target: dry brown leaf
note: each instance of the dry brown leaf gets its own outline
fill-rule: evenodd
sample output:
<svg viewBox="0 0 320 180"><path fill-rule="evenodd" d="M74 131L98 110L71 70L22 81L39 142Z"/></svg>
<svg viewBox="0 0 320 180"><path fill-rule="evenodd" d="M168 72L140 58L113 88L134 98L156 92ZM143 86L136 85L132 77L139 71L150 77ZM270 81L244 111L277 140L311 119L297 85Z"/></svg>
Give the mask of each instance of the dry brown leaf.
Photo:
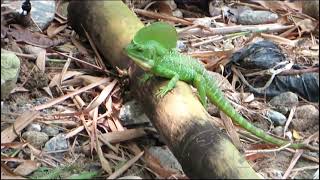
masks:
<svg viewBox="0 0 320 180"><path fill-rule="evenodd" d="M60 87L64 78L65 73L66 73L71 62L71 58L68 58L65 64L64 65L64 66L61 73L60 74L58 81L58 84ZM72 52L70 52L69 55L70 56L72 57Z"/></svg>
<svg viewBox="0 0 320 180"><path fill-rule="evenodd" d="M102 84L104 84L108 82L110 80L107 78L105 78L97 82L93 83L78 90L67 94L60 97L52 100L44 104L40 105L34 107L34 110L41 110L50 107L67 99L74 96L86 91Z"/></svg>
<svg viewBox="0 0 320 180"><path fill-rule="evenodd" d="M39 69L42 73L45 73L46 55L46 50L41 50L43 51L40 51L38 55L36 60L36 64Z"/></svg>
<svg viewBox="0 0 320 180"><path fill-rule="evenodd" d="M22 176L24 176L28 175L40 167L40 163L39 163L35 161L30 160L26 160L15 169L14 172Z"/></svg>
<svg viewBox="0 0 320 180"><path fill-rule="evenodd" d="M144 153L143 150L142 152L131 159L127 162L121 167L108 177L107 179L114 179L116 178L123 173L132 166L135 162L139 160L140 158Z"/></svg>
<svg viewBox="0 0 320 180"><path fill-rule="evenodd" d="M1 179L27 179L21 176L10 176L2 175L1 173Z"/></svg>
<svg viewBox="0 0 320 180"><path fill-rule="evenodd" d="M157 12L162 14L171 15L171 16L173 15L172 10L173 10L170 6L166 1L152 1L152 2L145 6L144 10L148 10L157 11Z"/></svg>
<svg viewBox="0 0 320 180"><path fill-rule="evenodd" d="M38 111L28 111L26 112L25 112L17 118L13 125L10 126L1 132L1 143L7 143L11 142L17 137L17 133L19 134L21 131L35 119L38 117L39 113Z"/></svg>
<svg viewBox="0 0 320 180"><path fill-rule="evenodd" d="M237 132L236 133L236 129L233 124L231 119L223 113L221 112L220 114L221 118L223 121L225 127L231 140L235 146L239 149L243 149L243 147L240 141L240 138Z"/></svg>
<svg viewBox="0 0 320 180"><path fill-rule="evenodd" d="M60 32L64 30L69 25L67 24L62 25L58 26L60 25L56 23L51 23L51 24L47 29L47 34L49 38L52 38Z"/></svg>
<svg viewBox="0 0 320 180"><path fill-rule="evenodd" d="M23 87L16 87L9 93L22 92L29 92L29 90Z"/></svg>
<svg viewBox="0 0 320 180"><path fill-rule="evenodd" d="M84 74L84 72L74 71L67 71L64 75L62 81L63 81L72 77L82 75ZM56 74L51 80L49 84L49 87L53 87L57 85L59 81L60 74Z"/></svg>
<svg viewBox="0 0 320 180"><path fill-rule="evenodd" d="M112 170L109 163L105 157L104 156L101 148L100 143L98 138L96 138L96 149L101 165L104 170L109 174L113 173L112 172Z"/></svg>
<svg viewBox="0 0 320 180"><path fill-rule="evenodd" d="M90 103L84 111L85 112L89 112L100 105L110 94L115 85L116 85L117 81L116 79L114 80L109 84L105 87L98 97L96 98L91 102Z"/></svg>
<svg viewBox="0 0 320 180"><path fill-rule="evenodd" d="M16 149L20 149L26 146L27 143L19 142L11 142L9 143L1 143L1 147L4 147Z"/></svg>
<svg viewBox="0 0 320 180"><path fill-rule="evenodd" d="M296 11L300 12L302 11L302 7L301 3L298 2L300 1L296 1L293 3L289 2L275 1L266 1L254 0L254 2L259 4L268 9L270 9L274 11L280 10L285 11L291 11L289 12Z"/></svg>
<svg viewBox="0 0 320 180"><path fill-rule="evenodd" d="M127 141L133 139L141 137L145 135L147 135L146 134L143 128L140 128L136 129L126 129L123 131L115 131L101 134L100 137L111 143L118 143L123 141Z"/></svg>
<svg viewBox="0 0 320 180"><path fill-rule="evenodd" d="M261 35L264 39L268 40L281 44L288 45L294 47L296 46L297 42L297 40L290 40L286 38L275 35L263 33L261 33Z"/></svg>
<svg viewBox="0 0 320 180"><path fill-rule="evenodd" d="M118 131L118 130L113 120L109 119L107 120L108 124L108 125L112 132L114 132Z"/></svg>
<svg viewBox="0 0 320 180"><path fill-rule="evenodd" d="M253 162L259 159L267 158L271 156L270 155L261 153L255 153L253 154L248 155L244 158L246 158L246 160Z"/></svg>

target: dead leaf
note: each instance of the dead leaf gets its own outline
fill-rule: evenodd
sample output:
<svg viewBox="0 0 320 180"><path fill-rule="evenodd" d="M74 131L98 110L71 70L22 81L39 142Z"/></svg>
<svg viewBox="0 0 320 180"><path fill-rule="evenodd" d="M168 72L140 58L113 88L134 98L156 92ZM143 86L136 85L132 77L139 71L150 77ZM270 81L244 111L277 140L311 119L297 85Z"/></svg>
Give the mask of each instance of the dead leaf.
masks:
<svg viewBox="0 0 320 180"><path fill-rule="evenodd" d="M140 158L144 153L143 150L142 152L134 157L128 161L121 167L108 177L107 179L114 179L116 178L123 173L132 166L135 162L139 160Z"/></svg>
<svg viewBox="0 0 320 180"><path fill-rule="evenodd" d="M101 165L104 170L109 174L113 173L112 172L112 170L109 163L105 157L104 156L101 148L100 143L98 138L96 138L96 149ZM98 136L97 134L96 136Z"/></svg>
<svg viewBox="0 0 320 180"><path fill-rule="evenodd" d="M62 80L63 81L72 77L82 75L84 74L84 72L74 71L69 71L65 72L65 73ZM51 80L49 84L49 86L50 88L56 86L58 84L59 80L60 74L56 74Z"/></svg>
<svg viewBox="0 0 320 180"><path fill-rule="evenodd" d="M248 155L244 158L247 158L245 159L252 162L258 160L256 159L261 159L269 157L272 157L270 155L261 153L256 153Z"/></svg>
<svg viewBox="0 0 320 180"><path fill-rule="evenodd" d="M67 99L83 92L93 88L102 84L104 84L108 82L110 80L107 78L105 78L97 82L93 83L78 90L67 94L58 98L52 100L44 104L39 105L34 107L34 110L41 110L50 107Z"/></svg>
<svg viewBox="0 0 320 180"><path fill-rule="evenodd" d="M22 92L29 92L29 90L23 87L16 87L9 93Z"/></svg>
<svg viewBox="0 0 320 180"><path fill-rule="evenodd" d="M157 12L162 14L171 15L171 16L173 15L172 10L173 12L173 8L165 1L152 1L152 2L145 6L144 10L148 10L149 9L153 11L157 11Z"/></svg>
<svg viewBox="0 0 320 180"><path fill-rule="evenodd" d="M46 48L59 45L65 43L67 40L63 38L57 38L51 39L42 34L30 32L28 29L13 29L9 28L11 29L7 32L7 35L10 35L15 38L17 42L25 42L25 43L39 47Z"/></svg>
<svg viewBox="0 0 320 180"><path fill-rule="evenodd" d="M262 33L261 32L261 36L265 39L268 40L281 44L289 45L290 46L295 47L297 43L297 40L292 40L279 36L270 34Z"/></svg>
<svg viewBox="0 0 320 180"><path fill-rule="evenodd" d="M17 133L19 133L28 125L35 119L36 119L39 114L39 112L37 111L27 111L18 117L13 125L10 126L1 132L1 143L8 143L13 141L17 136L16 132Z"/></svg>
<svg viewBox="0 0 320 180"><path fill-rule="evenodd" d="M65 64L64 65L64 66L61 73L60 74L58 81L58 84L60 87L63 80L65 73L66 73L71 62L71 58L68 58ZM69 55L70 56L72 57L72 52L70 52Z"/></svg>
<svg viewBox="0 0 320 180"><path fill-rule="evenodd" d="M36 60L36 64L39 69L42 73L45 73L46 55L46 50L41 50L43 51L40 51L38 55Z"/></svg>
<svg viewBox="0 0 320 180"><path fill-rule="evenodd" d="M98 97L93 100L87 107L84 111L87 112L89 112L100 105L109 95L116 84L117 82L116 78L115 80L114 80L109 84L105 87Z"/></svg>
<svg viewBox="0 0 320 180"><path fill-rule="evenodd" d="M47 29L47 34L49 38L52 38L60 32L67 28L68 24L64 24L59 26L59 24L57 23L51 23L51 24Z"/></svg>
<svg viewBox="0 0 320 180"><path fill-rule="evenodd" d="M39 163L35 161L30 160L26 160L15 169L14 172L22 176L24 176L28 175L40 167L40 163Z"/></svg>
<svg viewBox="0 0 320 180"><path fill-rule="evenodd" d="M293 130L293 138L297 139L295 140L299 140L303 139L296 130Z"/></svg>
<svg viewBox="0 0 320 180"><path fill-rule="evenodd" d="M133 139L144 136L146 134L143 128L138 128L136 129L126 129L122 131L115 131L101 134L99 138L105 139L107 141L111 143L117 143L130 140Z"/></svg>

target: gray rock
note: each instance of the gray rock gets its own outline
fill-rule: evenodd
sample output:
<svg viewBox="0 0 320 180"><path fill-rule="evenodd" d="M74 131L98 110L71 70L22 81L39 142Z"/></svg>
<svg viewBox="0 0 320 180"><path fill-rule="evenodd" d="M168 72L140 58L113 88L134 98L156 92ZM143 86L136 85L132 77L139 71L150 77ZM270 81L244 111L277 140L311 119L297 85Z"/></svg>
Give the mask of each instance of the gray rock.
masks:
<svg viewBox="0 0 320 180"><path fill-rule="evenodd" d="M31 124L27 126L27 131L36 131L40 132L41 130L41 125L37 123L31 123Z"/></svg>
<svg viewBox="0 0 320 180"><path fill-rule="evenodd" d="M182 168L180 164L173 154L172 153L167 147L163 148L161 147L153 146L148 149L148 150L151 154L159 159L162 166L173 169L178 171L183 172Z"/></svg>
<svg viewBox="0 0 320 180"><path fill-rule="evenodd" d="M273 133L278 136L283 136L284 130L283 126L278 126L273 129Z"/></svg>
<svg viewBox="0 0 320 180"><path fill-rule="evenodd" d="M309 127L313 127L316 123L319 123L319 110L312 105L304 105L302 106L297 107L294 118L293 117L292 124L294 128L295 129L301 131L308 129Z"/></svg>
<svg viewBox="0 0 320 180"><path fill-rule="evenodd" d="M238 20L237 18L239 24L248 25L262 24L269 23L275 23L279 16L277 14L267 11L260 11L246 10L244 11L239 13L239 15Z"/></svg>
<svg viewBox="0 0 320 180"><path fill-rule="evenodd" d="M178 39L176 48L182 50L186 49L187 47L185 43L179 40Z"/></svg>
<svg viewBox="0 0 320 180"><path fill-rule="evenodd" d="M56 6L55 5L55 1L37 0L31 0L32 7L31 11L31 15L36 24L38 25L41 30L43 30L53 21L55 14L55 10Z"/></svg>
<svg viewBox="0 0 320 180"><path fill-rule="evenodd" d="M274 107L276 111L281 112L283 114L287 114L293 106L294 106L298 105L299 101L298 102L298 97L295 93L289 92L284 92L279 95L272 98L268 103Z"/></svg>
<svg viewBox="0 0 320 180"><path fill-rule="evenodd" d="M5 99L10 93L16 85L17 80L20 69L20 60L14 53L1 49L1 99Z"/></svg>
<svg viewBox="0 0 320 180"><path fill-rule="evenodd" d="M46 142L47 142L49 138L48 135L42 132L34 131L26 131L26 132L22 134L22 137L32 145L36 147L37 148L38 148L42 147L45 143Z"/></svg>
<svg viewBox="0 0 320 180"><path fill-rule="evenodd" d="M69 143L68 139L66 139L64 134L58 134L58 135L50 139L45 145L44 150L48 152L55 151L65 150L69 148Z"/></svg>
<svg viewBox="0 0 320 180"><path fill-rule="evenodd" d="M43 128L42 132L46 133L48 136L57 136L55 135L59 134L59 128L47 125L46 124Z"/></svg>
<svg viewBox="0 0 320 180"><path fill-rule="evenodd" d="M281 126L285 125L287 118L282 114L276 111L272 110L268 110L266 116L273 122L275 126Z"/></svg>
<svg viewBox="0 0 320 180"><path fill-rule="evenodd" d="M120 110L119 117L121 121L122 121L124 126L132 125L151 124L150 121L147 116L143 113L142 108L135 100L133 100L124 104Z"/></svg>
<svg viewBox="0 0 320 180"><path fill-rule="evenodd" d="M30 14L33 20L41 30L44 30L53 20L54 19L56 6L55 5L56 2L54 1L40 0L30 0L32 6ZM11 10L16 13L21 13L22 11L21 6L23 1L15 1L9 0L11 1L5 1L5 4L10 7Z"/></svg>

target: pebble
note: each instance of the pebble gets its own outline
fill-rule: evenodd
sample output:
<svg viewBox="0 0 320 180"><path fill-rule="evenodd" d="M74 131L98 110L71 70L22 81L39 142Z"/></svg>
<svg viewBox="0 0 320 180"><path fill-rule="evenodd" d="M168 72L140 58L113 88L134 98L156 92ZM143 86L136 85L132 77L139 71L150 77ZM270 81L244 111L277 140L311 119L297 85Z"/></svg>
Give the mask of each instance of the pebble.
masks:
<svg viewBox="0 0 320 180"><path fill-rule="evenodd" d="M69 148L69 143L68 139L66 139L64 134L61 133L54 137L49 140L45 145L44 150L48 152L55 151L65 150Z"/></svg>
<svg viewBox="0 0 320 180"><path fill-rule="evenodd" d="M120 110L119 117L119 118L123 123L124 126L144 124L151 124L149 118L143 113L142 108L135 100L133 100L124 104Z"/></svg>
<svg viewBox="0 0 320 180"><path fill-rule="evenodd" d="M269 104L273 106L275 110L283 114L287 114L293 106L297 106L299 102L298 100L298 96L294 93L290 92L286 92L279 94L279 95L272 98L269 102Z"/></svg>
<svg viewBox="0 0 320 180"><path fill-rule="evenodd" d="M28 130L26 131L36 131L40 132L41 130L41 125L37 123L33 123L29 125L28 125L26 129Z"/></svg>
<svg viewBox="0 0 320 180"><path fill-rule="evenodd" d="M319 123L319 110L312 105L305 105L297 107L294 118L293 117L292 124L294 128L295 129L299 131L303 131L309 128L309 127L313 127L316 123Z"/></svg>
<svg viewBox="0 0 320 180"><path fill-rule="evenodd" d="M48 136L57 136L55 135L59 134L59 128L47 125L46 124L43 128L42 132L46 133Z"/></svg>
<svg viewBox="0 0 320 180"><path fill-rule="evenodd" d="M47 134L42 132L34 131L27 131L23 133L22 136L27 141L32 145L36 147L36 148L40 148L41 147L47 142L49 138Z"/></svg>
<svg viewBox="0 0 320 180"><path fill-rule="evenodd" d="M286 116L285 116L282 114L276 111L272 110L268 110L268 111L266 115L274 124L276 126L281 126L285 125L287 119Z"/></svg>
<svg viewBox="0 0 320 180"><path fill-rule="evenodd" d="M283 126L278 126L273 129L273 133L278 136L283 136L284 130Z"/></svg>

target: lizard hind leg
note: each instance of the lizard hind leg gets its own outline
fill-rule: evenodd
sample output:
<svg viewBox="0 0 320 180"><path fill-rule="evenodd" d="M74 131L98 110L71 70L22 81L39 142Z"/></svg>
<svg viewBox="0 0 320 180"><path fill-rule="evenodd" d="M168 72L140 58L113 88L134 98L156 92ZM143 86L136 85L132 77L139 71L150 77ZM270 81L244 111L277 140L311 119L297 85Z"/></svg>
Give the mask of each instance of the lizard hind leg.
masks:
<svg viewBox="0 0 320 180"><path fill-rule="evenodd" d="M200 75L196 75L193 81L193 85L195 86L198 91L199 96L200 100L200 101L206 110L207 108L206 94L205 79Z"/></svg>

